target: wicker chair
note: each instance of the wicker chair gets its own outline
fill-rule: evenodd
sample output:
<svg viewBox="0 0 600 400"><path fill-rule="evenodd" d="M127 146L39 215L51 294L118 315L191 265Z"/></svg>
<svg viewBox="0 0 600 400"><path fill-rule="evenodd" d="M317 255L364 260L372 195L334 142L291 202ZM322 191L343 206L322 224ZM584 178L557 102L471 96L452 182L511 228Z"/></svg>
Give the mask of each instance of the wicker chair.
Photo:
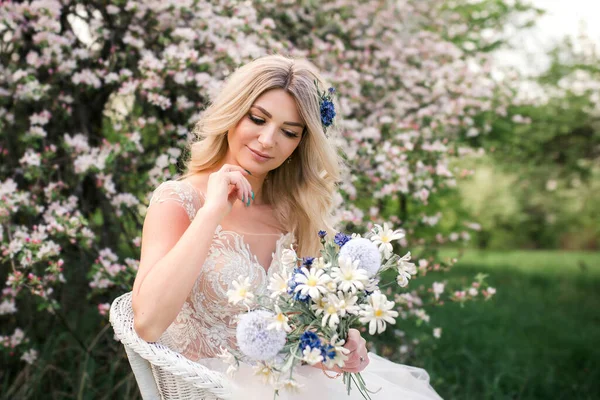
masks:
<svg viewBox="0 0 600 400"><path fill-rule="evenodd" d="M221 372L214 371L200 364L190 360L160 343L149 343L140 338L136 333L133 326L133 312L131 304L132 293L130 292L115 299L110 307L110 322L114 330L116 339L123 343L142 396L143 400L178 399L230 399L232 391L229 381Z"/></svg>

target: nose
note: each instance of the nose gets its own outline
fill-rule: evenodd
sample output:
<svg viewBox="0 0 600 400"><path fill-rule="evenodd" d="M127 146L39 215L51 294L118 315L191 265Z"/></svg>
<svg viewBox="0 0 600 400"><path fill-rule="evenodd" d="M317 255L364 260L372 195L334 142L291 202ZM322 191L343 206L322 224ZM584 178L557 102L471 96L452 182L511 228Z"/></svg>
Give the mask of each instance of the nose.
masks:
<svg viewBox="0 0 600 400"><path fill-rule="evenodd" d="M261 145L265 149L273 147L275 143L276 127L272 126L265 126L261 131L259 136L258 141Z"/></svg>

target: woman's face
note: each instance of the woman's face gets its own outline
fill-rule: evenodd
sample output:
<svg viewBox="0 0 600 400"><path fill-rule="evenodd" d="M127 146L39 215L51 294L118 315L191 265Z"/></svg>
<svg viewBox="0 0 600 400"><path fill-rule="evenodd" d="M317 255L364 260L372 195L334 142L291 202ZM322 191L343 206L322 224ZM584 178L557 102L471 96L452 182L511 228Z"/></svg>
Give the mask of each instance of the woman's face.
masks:
<svg viewBox="0 0 600 400"><path fill-rule="evenodd" d="M255 176L261 176L278 167L290 156L299 144L301 140L304 124L298 112L294 98L288 93L282 89L272 89L259 96L246 114L228 135L229 146L225 162L237 164L248 170Z"/></svg>

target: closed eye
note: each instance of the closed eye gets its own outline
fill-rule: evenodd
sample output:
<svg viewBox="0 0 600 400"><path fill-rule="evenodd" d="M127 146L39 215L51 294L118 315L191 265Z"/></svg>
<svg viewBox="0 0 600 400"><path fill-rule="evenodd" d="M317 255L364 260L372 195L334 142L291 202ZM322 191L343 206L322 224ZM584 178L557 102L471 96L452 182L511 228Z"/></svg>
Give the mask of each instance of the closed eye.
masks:
<svg viewBox="0 0 600 400"><path fill-rule="evenodd" d="M256 124L259 125L263 125L265 122L265 120L261 119L256 117L251 114L248 114L249 118ZM282 130L287 136L293 138L297 138L298 136L299 135L295 133L290 131L284 130Z"/></svg>

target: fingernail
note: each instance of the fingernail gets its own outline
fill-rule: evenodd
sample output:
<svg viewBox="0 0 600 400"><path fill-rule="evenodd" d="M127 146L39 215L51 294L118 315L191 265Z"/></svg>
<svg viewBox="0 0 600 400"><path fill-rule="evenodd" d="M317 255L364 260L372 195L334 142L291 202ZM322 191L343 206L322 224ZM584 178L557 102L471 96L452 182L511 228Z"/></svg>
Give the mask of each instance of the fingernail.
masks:
<svg viewBox="0 0 600 400"><path fill-rule="evenodd" d="M244 204L245 202L245 194L243 194L242 201Z"/></svg>
<svg viewBox="0 0 600 400"><path fill-rule="evenodd" d="M246 169L243 169L250 175L252 175L251 172Z"/></svg>
<svg viewBox="0 0 600 400"><path fill-rule="evenodd" d="M255 195L253 191L251 192L252 198L253 202L255 198Z"/></svg>
<svg viewBox="0 0 600 400"><path fill-rule="evenodd" d="M251 205L250 204L251 199L249 197L248 199L247 206Z"/></svg>

